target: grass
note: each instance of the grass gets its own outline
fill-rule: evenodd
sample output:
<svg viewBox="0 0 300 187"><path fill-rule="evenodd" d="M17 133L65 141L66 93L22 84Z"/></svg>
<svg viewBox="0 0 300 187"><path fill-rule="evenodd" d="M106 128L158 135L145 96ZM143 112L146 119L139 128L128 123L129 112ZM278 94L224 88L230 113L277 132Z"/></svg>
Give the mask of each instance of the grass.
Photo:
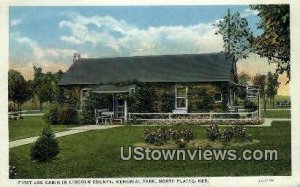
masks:
<svg viewBox="0 0 300 187"><path fill-rule="evenodd" d="M11 141L26 138L34 136L40 135L42 130L46 124L42 118L42 116L29 116L27 117L23 117L23 119L15 120L10 120L9 123L9 140ZM75 126L73 125L52 125L52 129L56 132L58 132L66 130L69 128Z"/></svg>
<svg viewBox="0 0 300 187"><path fill-rule="evenodd" d="M289 110L269 110L265 111L262 109L261 111L262 117L267 118L291 118L291 111Z"/></svg>
<svg viewBox="0 0 300 187"><path fill-rule="evenodd" d="M61 152L56 160L46 163L38 163L31 161L29 155L30 145L22 146L10 149L10 162L14 164L18 169L17 178L87 178L110 177L156 177L197 176L285 176L291 175L291 127L290 122L274 122L271 127L251 127L247 128L247 132L252 134L255 139L259 140L258 143L244 147L234 147L239 153L245 149L258 150L274 149L278 150L278 160L274 161L267 161L263 160L257 161L252 160L250 161L231 161L227 160L223 161L217 160L206 161L200 160L172 161L168 160L150 161L145 160L141 161L129 160L124 162L120 158L120 147L123 146L126 148L136 143L143 141L142 135L145 128L159 128L157 127L129 126L103 130L95 130L59 138ZM205 138L205 127L193 125L184 125L173 127L178 129L183 128L192 130L196 139Z"/></svg>

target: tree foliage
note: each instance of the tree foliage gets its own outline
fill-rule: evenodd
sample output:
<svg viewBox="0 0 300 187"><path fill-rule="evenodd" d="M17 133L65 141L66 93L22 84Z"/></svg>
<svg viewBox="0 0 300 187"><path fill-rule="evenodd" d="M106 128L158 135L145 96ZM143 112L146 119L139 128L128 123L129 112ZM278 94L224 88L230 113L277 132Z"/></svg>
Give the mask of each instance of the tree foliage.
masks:
<svg viewBox="0 0 300 187"><path fill-rule="evenodd" d="M246 85L248 85L249 81L250 83L251 77L251 76L245 72L241 72L238 76L239 84Z"/></svg>
<svg viewBox="0 0 300 187"><path fill-rule="evenodd" d="M55 135L53 131L51 130L50 126L47 126L43 129L42 134L31 148L30 155L32 159L37 161L40 162L46 162L51 160L59 154L60 150L58 142L55 137Z"/></svg>
<svg viewBox="0 0 300 187"><path fill-rule="evenodd" d="M58 80L62 77L63 73L60 69L57 73L53 73L49 72L45 73L42 72L42 68L34 66L34 77L32 83L33 83L34 93L38 98L40 102L40 108L42 108L42 103L45 102L50 101L48 102L57 101L59 102L63 96L63 91L57 85Z"/></svg>
<svg viewBox="0 0 300 187"><path fill-rule="evenodd" d="M261 19L258 25L258 28L263 30L263 33L254 39L253 47L257 54L258 54L262 57L266 57L272 62L277 63L277 73L283 74L282 73L286 72L289 79L290 79L290 12L289 5L252 5L251 9L259 11L258 15Z"/></svg>
<svg viewBox="0 0 300 187"><path fill-rule="evenodd" d="M19 106L30 99L32 96L32 82L30 81L26 81L22 75L21 74L21 73L15 70L9 70L8 75L8 92L9 100L12 101L18 105L18 109L19 111Z"/></svg>
<svg viewBox="0 0 300 187"><path fill-rule="evenodd" d="M246 18L241 17L239 12L237 12L233 14L228 13L228 15L224 16L222 20L215 24L213 25L217 26L218 30L215 34L221 34L223 38L225 52L229 53L231 57L233 57L235 61L236 61L243 58L247 58L249 53L250 53L252 48L250 47L252 46L253 34L248 26L248 22Z"/></svg>

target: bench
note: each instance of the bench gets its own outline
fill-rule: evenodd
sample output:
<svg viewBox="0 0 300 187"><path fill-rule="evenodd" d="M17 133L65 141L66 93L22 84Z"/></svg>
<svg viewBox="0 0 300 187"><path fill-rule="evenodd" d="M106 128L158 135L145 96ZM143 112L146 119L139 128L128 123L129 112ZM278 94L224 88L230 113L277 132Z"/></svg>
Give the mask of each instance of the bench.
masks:
<svg viewBox="0 0 300 187"><path fill-rule="evenodd" d="M8 115L8 119L13 119L17 120L21 117L20 116L19 112L9 112Z"/></svg>

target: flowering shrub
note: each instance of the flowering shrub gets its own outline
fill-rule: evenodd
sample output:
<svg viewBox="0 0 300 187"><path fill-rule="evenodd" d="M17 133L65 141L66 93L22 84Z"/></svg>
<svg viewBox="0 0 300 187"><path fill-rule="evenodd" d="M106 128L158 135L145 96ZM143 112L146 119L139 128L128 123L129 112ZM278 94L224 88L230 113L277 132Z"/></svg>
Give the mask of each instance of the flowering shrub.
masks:
<svg viewBox="0 0 300 187"><path fill-rule="evenodd" d="M17 173L17 169L15 165L10 164L9 167L9 178L12 179L16 178Z"/></svg>
<svg viewBox="0 0 300 187"><path fill-rule="evenodd" d="M220 131L217 125L212 125L206 129L206 133L208 138L213 141L217 140L217 139L223 142L224 143L232 141L235 141L244 142L252 139L251 135L247 135L245 130L247 129L237 126L233 126L226 128L222 131Z"/></svg>
<svg viewBox="0 0 300 187"><path fill-rule="evenodd" d="M159 129L155 131L155 130L152 131L148 129L145 130L144 135L143 137L146 143L157 145L161 145L167 142L170 138L170 132L167 130L163 128L159 128Z"/></svg>
<svg viewBox="0 0 300 187"><path fill-rule="evenodd" d="M213 141L214 141L219 138L220 134L220 133L219 129L217 125L212 125L206 129L206 133L208 138Z"/></svg>
<svg viewBox="0 0 300 187"><path fill-rule="evenodd" d="M232 126L226 129L225 129L220 138L222 142L235 141L239 141L244 142L248 140L251 140L251 135L247 135L245 130L247 129L236 126Z"/></svg>
<svg viewBox="0 0 300 187"><path fill-rule="evenodd" d="M144 139L146 143L157 145L162 145L166 143L171 139L181 148L185 147L185 146L189 141L193 139L193 133L189 130L176 130L170 129L160 128L156 130L152 130L146 129L144 133L143 138Z"/></svg>

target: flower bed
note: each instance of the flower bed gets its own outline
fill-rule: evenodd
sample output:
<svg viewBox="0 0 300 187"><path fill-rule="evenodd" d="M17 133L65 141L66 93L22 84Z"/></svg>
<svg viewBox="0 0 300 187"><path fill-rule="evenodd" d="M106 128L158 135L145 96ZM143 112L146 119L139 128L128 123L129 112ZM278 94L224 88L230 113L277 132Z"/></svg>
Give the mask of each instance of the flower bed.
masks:
<svg viewBox="0 0 300 187"><path fill-rule="evenodd" d="M177 130L162 128L160 128L156 130L152 130L146 129L144 132L143 138L147 144L160 145L166 144L168 141L172 140L177 144L179 148L184 148L189 141L193 139L193 133L189 130Z"/></svg>
<svg viewBox="0 0 300 187"><path fill-rule="evenodd" d="M234 125L232 126L239 125L259 125L263 123L264 121L263 119L259 118L256 118L252 119L244 119L234 120L236 119L228 120L205 120L201 119L197 120L184 119L178 120L152 120L142 121L139 123L136 124L145 124L154 125L152 124L158 125L156 124L163 125L181 125L179 124L186 125L211 125L215 124L226 125Z"/></svg>

